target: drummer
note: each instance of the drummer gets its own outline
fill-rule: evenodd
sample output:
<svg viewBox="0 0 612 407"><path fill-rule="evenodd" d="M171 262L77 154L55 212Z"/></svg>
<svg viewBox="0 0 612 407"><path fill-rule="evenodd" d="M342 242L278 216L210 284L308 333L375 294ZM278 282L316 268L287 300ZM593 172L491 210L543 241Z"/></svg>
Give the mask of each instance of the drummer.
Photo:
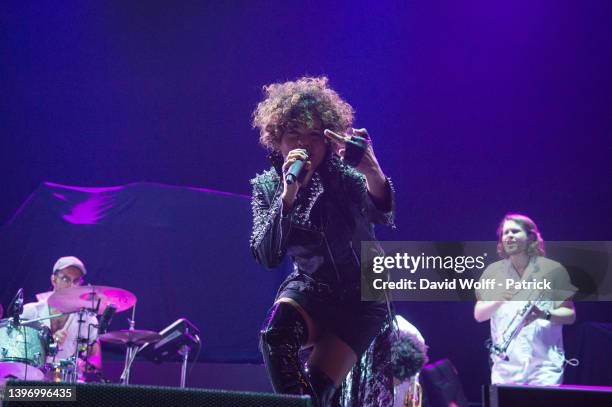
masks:
<svg viewBox="0 0 612 407"><path fill-rule="evenodd" d="M53 291L37 294L37 302L25 304L21 319L31 320L44 317L62 312L48 305L47 299L54 293L72 287L81 285L87 272L83 262L75 256L60 257L53 267L51 278ZM44 320L40 322L49 328L58 347L58 353L47 357L47 363L58 363L62 360L68 360L74 355L77 347L77 338L79 313L75 313L68 315ZM84 316L85 321L81 326L81 338L88 339L89 349L89 365L101 370L101 353L99 341L97 341L97 329L98 319L93 315L88 313ZM78 364L81 374L84 368L84 351Z"/></svg>

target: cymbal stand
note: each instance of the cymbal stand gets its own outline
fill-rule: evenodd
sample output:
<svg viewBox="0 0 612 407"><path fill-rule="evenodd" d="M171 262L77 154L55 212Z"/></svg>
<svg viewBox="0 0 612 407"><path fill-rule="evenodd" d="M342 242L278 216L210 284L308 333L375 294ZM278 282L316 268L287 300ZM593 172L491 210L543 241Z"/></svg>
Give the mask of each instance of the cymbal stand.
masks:
<svg viewBox="0 0 612 407"><path fill-rule="evenodd" d="M77 383L79 374L78 368L78 364L79 352L84 343L87 347L87 339L81 336L81 327L85 321L84 317L86 310L85 308L81 308L78 312L78 322L76 344L75 353L70 359L73 365L73 367L70 377L69 383Z"/></svg>
<svg viewBox="0 0 612 407"><path fill-rule="evenodd" d="M89 354L89 326L87 338L82 338L82 325L86 322L84 316L86 312L92 312L97 313L100 306L100 299L96 297L95 290L90 298L91 300L91 306L87 309L82 307L78 312L78 322L76 344L75 354L70 359L73 365L72 370L69 375L70 378L69 383L77 383L79 376L78 362L79 358L79 353L82 349L86 351L85 357L87 361ZM97 298L97 304L95 303Z"/></svg>
<svg viewBox="0 0 612 407"><path fill-rule="evenodd" d="M129 383L131 367L137 353L138 346L130 342L126 344L126 355L125 359L124 368L120 378L122 385L128 385ZM133 305L132 312L132 318L128 319L129 325L129 330L135 330L135 314L136 304Z"/></svg>

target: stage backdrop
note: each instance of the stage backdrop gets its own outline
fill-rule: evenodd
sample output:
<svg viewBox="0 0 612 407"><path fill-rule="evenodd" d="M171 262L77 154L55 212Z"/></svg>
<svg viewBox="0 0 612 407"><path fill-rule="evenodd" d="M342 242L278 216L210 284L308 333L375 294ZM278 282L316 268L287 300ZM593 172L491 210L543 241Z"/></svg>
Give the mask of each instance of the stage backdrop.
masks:
<svg viewBox="0 0 612 407"><path fill-rule="evenodd" d="M87 264L87 283L114 286L129 290L138 297L136 320L136 329L160 330L180 317L186 317L201 329L203 347L198 359L203 362L261 363L257 345L259 327L281 281L290 269L286 261L279 270L269 271L258 266L252 258L248 246L251 223L250 198L246 196L204 189L144 183L104 188L73 187L43 182L28 198L13 217L0 231L0 257L3 263L2 281L0 285L0 303L7 306L19 287L25 288L26 301L33 301L36 293L49 290L52 265L59 256L76 255ZM396 309L420 329L427 342L431 361L449 357L456 366L469 399L477 401L481 384L488 382L487 352L482 344L488 335L488 324L478 324L472 318L473 306L472 302L397 302ZM594 361L601 347L584 347L593 337L580 334L591 330L580 324L564 330L569 336L567 356ZM577 303L580 321L609 321L608 304ZM593 384L593 363L584 363L568 372L569 383ZM130 311L114 316L110 330L127 329ZM121 347L104 345L104 359L122 360L123 355ZM595 369L601 377L609 377L611 370L604 365ZM380 228L380 237L394 234L384 228ZM606 339L598 336L598 344Z"/></svg>
<svg viewBox="0 0 612 407"><path fill-rule="evenodd" d="M260 362L257 344L259 326L285 273L281 270L269 271L257 266L248 249L251 214L249 197L208 190L144 183L108 188L80 188L44 183L32 194L12 220L3 228L0 239L0 256L3 262L2 303L6 305L20 286L25 289L26 301L33 301L35 294L50 289L51 267L59 256L76 255L87 264L87 283L125 288L137 295L136 329L160 330L180 317L185 317L200 328L203 346L199 360L233 362ZM127 329L131 311L115 315L111 329Z"/></svg>

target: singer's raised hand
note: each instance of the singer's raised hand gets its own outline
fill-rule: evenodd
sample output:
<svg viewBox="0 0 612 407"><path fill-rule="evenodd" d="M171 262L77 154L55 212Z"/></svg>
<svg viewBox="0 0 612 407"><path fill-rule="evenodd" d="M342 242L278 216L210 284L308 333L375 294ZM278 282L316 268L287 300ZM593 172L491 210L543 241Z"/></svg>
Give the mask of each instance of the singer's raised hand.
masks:
<svg viewBox="0 0 612 407"><path fill-rule="evenodd" d="M352 129L352 134L363 138L367 140L367 144L361 160L354 167L365 176L367 189L373 199L377 203L382 204L390 202L390 190L385 176L374 153L371 140L366 129ZM328 129L324 129L324 136L334 144L338 154L344 159L347 143L351 142L351 135L340 135Z"/></svg>
<svg viewBox="0 0 612 407"><path fill-rule="evenodd" d="M372 176L379 176L383 173L374 153L371 141L367 129L363 128L361 129L351 129L353 135L364 138L368 142L362 158L355 168L367 177ZM337 154L344 158L346 150L346 145L351 139L351 134L341 135L325 128L324 132L324 136L329 140L335 144Z"/></svg>
<svg viewBox="0 0 612 407"><path fill-rule="evenodd" d="M299 190L303 185L306 185L312 176L313 172L312 164L310 160L306 149L297 148L292 150L288 153L282 168L283 174L283 190L282 197L284 206L283 207L284 211L291 209L296 198ZM290 184L287 184L286 179L286 174L293 163L298 160L306 161L304 171L308 171L307 172L302 183L297 180Z"/></svg>

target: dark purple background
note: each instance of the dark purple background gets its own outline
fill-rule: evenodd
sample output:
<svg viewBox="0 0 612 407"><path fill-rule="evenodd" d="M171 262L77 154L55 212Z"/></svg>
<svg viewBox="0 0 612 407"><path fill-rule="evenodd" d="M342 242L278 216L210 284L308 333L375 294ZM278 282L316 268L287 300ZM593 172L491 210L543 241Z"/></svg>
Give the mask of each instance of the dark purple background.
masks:
<svg viewBox="0 0 612 407"><path fill-rule="evenodd" d="M146 181L203 187L249 194L248 179L267 165L255 131L250 129L250 114L261 97L262 84L307 75L329 75L332 86L353 105L357 112L356 126L367 127L374 138L377 156L398 188L398 232L380 232L383 238L398 240L492 240L497 222L508 211L526 212L538 222L546 240L612 240L610 174L612 119L612 3L605 1L549 1L485 2L378 2L205 2L3 2L0 11L0 171L3 188L0 203L0 222L5 223L28 195L44 180L71 185L104 186ZM486 356L481 346L488 328L472 321L470 304L399 304L400 310L424 332L434 358L450 356L459 368L471 399L478 399L477 384L487 380ZM579 319L607 320L610 307L580 304Z"/></svg>

